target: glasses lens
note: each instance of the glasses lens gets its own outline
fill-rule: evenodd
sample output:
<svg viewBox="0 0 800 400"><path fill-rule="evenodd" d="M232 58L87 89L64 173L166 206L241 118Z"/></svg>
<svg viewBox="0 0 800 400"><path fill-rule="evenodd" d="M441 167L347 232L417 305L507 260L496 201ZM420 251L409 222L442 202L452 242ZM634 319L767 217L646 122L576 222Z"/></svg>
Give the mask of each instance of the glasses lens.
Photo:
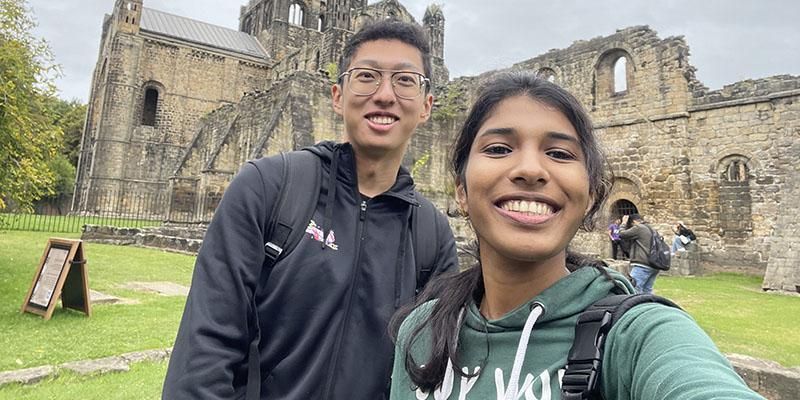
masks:
<svg viewBox="0 0 800 400"><path fill-rule="evenodd" d="M380 84L381 79L381 75L379 71L368 69L355 68L350 71L350 88L352 92L358 95L370 95L374 93Z"/></svg>
<svg viewBox="0 0 800 400"><path fill-rule="evenodd" d="M416 73L410 72L395 72L392 77L392 81L395 92L399 97L409 98L413 98L418 96L422 87L422 76Z"/></svg>
<svg viewBox="0 0 800 400"><path fill-rule="evenodd" d="M349 71L349 85L350 89L354 94L367 96L376 93L382 81L382 75L380 71L366 68L354 68ZM417 97L421 92L424 84L424 79L421 74L413 72L405 72L401 71L392 73L391 81L394 92L400 98L412 99Z"/></svg>

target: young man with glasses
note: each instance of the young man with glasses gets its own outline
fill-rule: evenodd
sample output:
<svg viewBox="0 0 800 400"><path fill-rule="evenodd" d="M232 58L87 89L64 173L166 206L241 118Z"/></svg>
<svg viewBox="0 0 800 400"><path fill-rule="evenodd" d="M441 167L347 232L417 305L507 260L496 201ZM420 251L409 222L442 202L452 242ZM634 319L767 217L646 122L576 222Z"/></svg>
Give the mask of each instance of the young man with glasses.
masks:
<svg viewBox="0 0 800 400"><path fill-rule="evenodd" d="M359 30L347 43L338 67L342 72L332 90L333 109L344 118L344 143L323 142L306 149L321 159L321 185L316 208L300 243L267 271L260 271L264 262L265 226L281 186L281 157L270 157L246 163L229 186L210 224L196 263L191 289L170 362L163 392L164 399L339 399L370 400L388 398L393 347L388 334L388 322L397 308L415 297L417 274L411 228L412 209L429 202L415 191L412 178L401 162L415 128L429 118L433 100L430 91L431 62L426 34L416 25L385 20ZM424 221L412 229L428 229L438 245L433 276L458 269L454 240L445 217L438 211L434 220ZM249 346L257 342L258 368L248 368ZM257 310L258 330L252 322L254 306Z"/></svg>

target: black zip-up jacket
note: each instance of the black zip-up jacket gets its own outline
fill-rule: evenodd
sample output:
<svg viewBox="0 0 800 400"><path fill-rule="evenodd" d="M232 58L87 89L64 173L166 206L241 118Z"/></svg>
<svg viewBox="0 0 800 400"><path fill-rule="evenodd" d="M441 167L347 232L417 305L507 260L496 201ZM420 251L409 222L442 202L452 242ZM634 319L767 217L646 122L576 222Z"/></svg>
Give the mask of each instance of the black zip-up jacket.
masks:
<svg viewBox="0 0 800 400"><path fill-rule="evenodd" d="M322 161L322 179L318 205L306 233L295 249L269 271L263 271L265 223L276 199L281 177L280 157L269 157L245 164L228 187L208 229L197 259L190 291L170 361L163 391L163 399L242 399L246 393L248 345L252 338L248 327L250 298L258 286L256 301L261 330L260 353L261 399L303 400L316 399L376 400L388 397L393 348L388 332L388 322L398 306L414 299L416 274L409 223L411 207L418 206L412 179L405 168L401 168L391 189L371 199L362 198L358 190L354 156L351 145L323 142L310 148ZM437 268L433 275L458 269L454 239L444 216L439 213Z"/></svg>

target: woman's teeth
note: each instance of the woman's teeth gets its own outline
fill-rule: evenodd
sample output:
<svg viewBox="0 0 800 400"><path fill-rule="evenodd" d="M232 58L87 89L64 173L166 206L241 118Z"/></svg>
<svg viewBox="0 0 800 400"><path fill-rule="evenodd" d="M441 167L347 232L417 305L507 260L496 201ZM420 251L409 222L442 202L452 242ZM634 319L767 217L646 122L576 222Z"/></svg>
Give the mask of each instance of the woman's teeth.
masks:
<svg viewBox="0 0 800 400"><path fill-rule="evenodd" d="M547 204L533 201L517 200L510 201L507 201L501 204L501 208L507 211L538 215L549 215L554 213L553 208Z"/></svg>

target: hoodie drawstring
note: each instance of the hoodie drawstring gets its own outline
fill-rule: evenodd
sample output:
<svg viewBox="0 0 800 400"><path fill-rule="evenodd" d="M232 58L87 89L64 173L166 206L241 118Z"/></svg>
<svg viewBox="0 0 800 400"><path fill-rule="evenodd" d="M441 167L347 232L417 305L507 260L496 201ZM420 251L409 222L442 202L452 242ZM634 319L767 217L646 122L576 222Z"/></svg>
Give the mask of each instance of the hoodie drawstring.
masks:
<svg viewBox="0 0 800 400"><path fill-rule="evenodd" d="M505 400L515 400L518 398L519 384L519 379L521 372L533 327L538 318L544 313L544 307L539 303L534 303L522 331L519 341L513 365L509 383L506 391Z"/></svg>
<svg viewBox="0 0 800 400"><path fill-rule="evenodd" d="M326 248L327 237L331 228L331 222L332 210L335 199L335 195L337 187L338 164L339 160L339 153L340 147L335 145L332 156L331 168L329 172L329 179L328 190L325 207L324 216L322 227L322 232L323 234L321 242L322 249Z"/></svg>

